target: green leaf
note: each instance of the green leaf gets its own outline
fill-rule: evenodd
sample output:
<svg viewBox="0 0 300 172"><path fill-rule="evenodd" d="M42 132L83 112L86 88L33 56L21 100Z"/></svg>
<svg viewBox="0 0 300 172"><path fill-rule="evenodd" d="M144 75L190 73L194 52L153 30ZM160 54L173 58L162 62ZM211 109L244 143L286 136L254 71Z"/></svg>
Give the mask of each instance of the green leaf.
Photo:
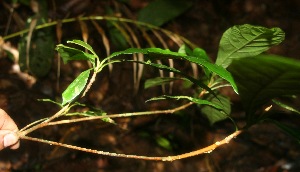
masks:
<svg viewBox="0 0 300 172"><path fill-rule="evenodd" d="M279 28L273 28L269 29L264 27L258 26L254 26L247 24L241 25L234 26L225 31L222 37L220 42L218 55L217 57L216 64L222 66L226 68L230 65L233 59L237 59L241 58L250 57L258 55L267 50L273 45L277 45L283 41L285 37L285 33Z"/></svg>
<svg viewBox="0 0 300 172"><path fill-rule="evenodd" d="M155 78L149 79L145 81L144 88L146 89L151 87L163 85L165 84L173 81L182 79L183 78L178 78L162 77L157 77Z"/></svg>
<svg viewBox="0 0 300 172"><path fill-rule="evenodd" d="M69 103L72 101L82 92L86 85L87 81L89 77L90 71L90 69L87 70L82 72L67 88L62 94L62 98L63 100L62 105L66 105L64 104Z"/></svg>
<svg viewBox="0 0 300 172"><path fill-rule="evenodd" d="M237 84L237 85L241 99L247 114L252 115L264 104L272 99L280 96L300 94L300 61L283 57L272 55L260 55L255 57L242 59L233 61L231 65L228 70L231 72Z"/></svg>
<svg viewBox="0 0 300 172"><path fill-rule="evenodd" d="M97 57L97 54L96 54L91 46L85 42L80 40L73 40L71 41L67 41L67 43L71 43L79 45L87 49L88 50Z"/></svg>
<svg viewBox="0 0 300 172"><path fill-rule="evenodd" d="M220 108L216 108L213 106L205 106L202 108L201 109L202 114L208 119L211 125L212 125L217 122L224 120L228 118L230 113L231 113L231 107L230 100L226 97L219 95L216 97L210 96L208 99L211 103Z"/></svg>
<svg viewBox="0 0 300 172"><path fill-rule="evenodd" d="M206 85L199 80L196 79L176 69L162 64L152 63L149 59L147 62L141 61L137 61L129 60L127 61L132 61L134 62L143 64L151 66L159 69L162 70L170 72L173 72L179 75L183 76L188 80L200 87L206 90L210 93L214 95L216 94Z"/></svg>
<svg viewBox="0 0 300 172"><path fill-rule="evenodd" d="M196 48L193 50L193 54L192 55L200 58L205 60L209 61L210 59L207 54L206 51L200 48Z"/></svg>
<svg viewBox="0 0 300 172"><path fill-rule="evenodd" d="M139 12L138 17L138 21L151 24L156 26L160 26L164 24L178 16L187 10L187 9L193 5L192 1L186 0L157 0L151 2L144 8Z"/></svg>
<svg viewBox="0 0 300 172"><path fill-rule="evenodd" d="M65 64L69 61L72 60L86 60L90 61L94 66L95 64L95 58L97 58L93 55L71 47L66 46L62 44L58 44L60 45L57 45L56 49L62 58Z"/></svg>
<svg viewBox="0 0 300 172"><path fill-rule="evenodd" d="M23 36L19 42L19 47L18 45L19 53L19 61L20 69L23 71L29 71L34 75L39 77L43 77L47 75L51 69L52 63L54 56L54 36L52 31L49 27L45 29L41 30L35 30L32 32L32 36L30 41L30 45L28 50L29 52L28 57L26 53L26 48L28 39L29 39L27 34ZM37 24L43 24L45 23L44 19L39 17L37 20Z"/></svg>
<svg viewBox="0 0 300 172"><path fill-rule="evenodd" d="M199 105L208 105L213 107L219 110L224 109L218 104L221 102L217 103L210 101L202 99L190 97L188 96L175 96L163 95L163 96L152 98L148 100L147 99L147 103L149 101L164 100L168 98L177 99L177 100L184 99L188 100L195 103Z"/></svg>
<svg viewBox="0 0 300 172"><path fill-rule="evenodd" d="M179 53L187 55L193 55L193 51L185 44L184 44L180 46L178 50L178 54Z"/></svg>
<svg viewBox="0 0 300 172"><path fill-rule="evenodd" d="M288 125L282 123L278 121L269 119L268 121L270 121L276 125L276 126L282 130L287 134L293 137L294 138L300 143L300 129L298 128L292 127Z"/></svg>
<svg viewBox="0 0 300 172"><path fill-rule="evenodd" d="M168 150L172 150L172 146L170 142L167 138L159 136L159 137L156 138L156 141L158 145Z"/></svg>
<svg viewBox="0 0 300 172"><path fill-rule="evenodd" d="M143 49L135 48L130 48L123 51L116 52L111 54L112 55L107 58L112 58L116 56L127 54L141 53L147 55L148 55L148 57L152 59L161 58L184 59L190 62L192 62L202 66L215 73L221 77L226 80L232 85L233 89L237 92L237 88L232 76L231 75L227 70L220 66L214 64L202 58L197 57L193 56L187 56L187 55L183 53L173 52L169 50L165 50L158 48L147 48ZM180 71L172 69L167 66L160 65L156 65L153 63L149 62L147 64L162 69L169 70L169 71L182 74ZM195 82L199 83L196 85L202 86L201 87L206 89L208 88L202 85L204 84L200 84L199 81L196 81L196 79L189 77L188 79L195 83ZM140 62L145 64L147 63L144 62ZM186 75L183 76L187 77Z"/></svg>
<svg viewBox="0 0 300 172"><path fill-rule="evenodd" d="M37 99L38 101L49 102L57 105L61 107L62 107L62 104L58 102L54 101L50 99Z"/></svg>
<svg viewBox="0 0 300 172"><path fill-rule="evenodd" d="M86 117L101 116L107 116L107 115L104 111L95 109L93 109L93 111L78 112L70 113L66 114L66 116L81 116ZM114 120L108 117L104 118L101 118L102 121L114 124L116 124Z"/></svg>
<svg viewBox="0 0 300 172"><path fill-rule="evenodd" d="M126 32L122 26L122 23L114 21L107 20L106 22L107 30L109 34L110 41L115 48L118 49L124 49L128 48L130 44L129 45L128 39L132 39L130 38L125 38L127 37L127 33ZM111 15L111 16L115 15L115 10L109 7L106 7L106 12L105 10L106 15Z"/></svg>
<svg viewBox="0 0 300 172"><path fill-rule="evenodd" d="M294 112L300 115L300 111L299 111L294 108L279 101L273 99L272 101L279 106L292 112Z"/></svg>
<svg viewBox="0 0 300 172"><path fill-rule="evenodd" d="M183 58L191 62L193 62L197 64L205 67L210 71L218 75L222 78L229 82L236 93L238 93L238 90L235 82L231 74L224 68L220 66L214 64L206 60L199 58L188 56L184 57Z"/></svg>
<svg viewBox="0 0 300 172"><path fill-rule="evenodd" d="M178 52L178 53L182 53L188 55L188 56L192 56L205 60L210 61L210 59L206 53L204 49L198 48L198 47L193 50L191 50L188 46L184 45L182 46L181 46ZM209 78L211 74L211 71L205 67L204 69L203 67L203 70L206 76Z"/></svg>

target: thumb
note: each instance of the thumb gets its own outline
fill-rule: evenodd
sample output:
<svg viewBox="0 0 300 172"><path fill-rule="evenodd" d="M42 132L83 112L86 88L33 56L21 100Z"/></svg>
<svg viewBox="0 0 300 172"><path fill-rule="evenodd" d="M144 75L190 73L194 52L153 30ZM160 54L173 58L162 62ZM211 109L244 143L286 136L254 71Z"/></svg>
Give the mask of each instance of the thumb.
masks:
<svg viewBox="0 0 300 172"><path fill-rule="evenodd" d="M13 132L8 130L2 130L0 133L0 150L4 148L9 147L12 149L17 149L19 146L19 138L16 133Z"/></svg>

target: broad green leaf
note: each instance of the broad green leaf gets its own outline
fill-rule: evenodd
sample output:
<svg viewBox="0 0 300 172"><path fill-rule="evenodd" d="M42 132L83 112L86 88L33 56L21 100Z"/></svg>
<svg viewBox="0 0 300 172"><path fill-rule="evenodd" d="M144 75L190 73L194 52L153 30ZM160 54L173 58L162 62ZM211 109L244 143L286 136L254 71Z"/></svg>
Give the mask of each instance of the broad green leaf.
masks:
<svg viewBox="0 0 300 172"><path fill-rule="evenodd" d="M225 31L222 37L220 42L218 55L217 57L216 64L226 68L230 65L233 59L237 59L241 58L250 57L258 55L267 50L273 45L277 45L283 41L285 37L285 33L279 28L273 28L269 29L264 27L258 26L254 26L247 24L241 25L234 26Z"/></svg>
<svg viewBox="0 0 300 172"><path fill-rule="evenodd" d="M206 51L200 48L195 48L193 51L192 57L193 56L195 56L205 60L209 61L210 59L207 54Z"/></svg>
<svg viewBox="0 0 300 172"><path fill-rule="evenodd" d="M69 103L72 101L82 92L85 87L87 83L88 77L89 79L90 70L91 69L84 71L72 82L62 94L62 98L63 100L62 105L66 105L64 104Z"/></svg>
<svg viewBox="0 0 300 172"><path fill-rule="evenodd" d="M260 55L255 57L250 58L246 58L238 60L234 60L228 70L232 73L238 88L241 99L245 109L248 115L253 115L256 111L259 108L268 101L272 99L280 96L300 94L300 61L283 57L272 55Z"/></svg>
<svg viewBox="0 0 300 172"><path fill-rule="evenodd" d="M163 96L151 98L152 99L147 100L147 102L149 101L164 100L168 98L180 100L181 99L185 99L195 103L199 105L208 105L214 107L214 108L219 110L223 109L222 106L221 106L217 103L210 101L202 99L190 97L188 96L173 96L163 95Z"/></svg>
<svg viewBox="0 0 300 172"><path fill-rule="evenodd" d="M144 88L146 89L151 87L158 86L171 82L175 80L180 80L183 78L178 78L162 77L157 77L155 78L149 79L145 81Z"/></svg>
<svg viewBox="0 0 300 172"><path fill-rule="evenodd" d="M152 59L152 58L156 59L157 58L167 58L180 59L184 59L202 66L215 73L221 77L226 80L232 85L233 89L237 92L237 88L235 83L231 75L227 70L220 66L214 64L204 59L198 57L192 56L187 56L187 55L183 53L173 52L169 50L165 50L158 48L147 48L143 49L135 48L130 48L126 50L113 53L107 58L113 58L113 57L122 55L127 54L141 53L147 55L148 55L148 57ZM152 66L158 67L157 65L155 66L154 63L151 63ZM170 69L169 67L165 66L164 69ZM171 71L174 72L181 73L178 70L176 71Z"/></svg>
<svg viewBox="0 0 300 172"><path fill-rule="evenodd" d="M300 129L298 128L297 128L287 125L275 120L270 120L272 119L268 120L269 121L270 121L276 125L276 126L282 130L287 134L293 137L294 138L300 143Z"/></svg>
<svg viewBox="0 0 300 172"><path fill-rule="evenodd" d="M73 40L71 41L67 41L67 43L71 43L79 45L87 49L88 50L97 57L97 54L96 54L91 46L85 42L80 40Z"/></svg>
<svg viewBox="0 0 300 172"><path fill-rule="evenodd" d="M230 100L226 97L219 95L216 97L212 97L211 95L208 99L210 102L220 108L216 108L213 106L205 106L201 108L201 111L204 116L208 119L211 125L212 125L217 122L221 121L228 118L230 113L231 113L231 107Z"/></svg>
<svg viewBox="0 0 300 172"><path fill-rule="evenodd" d="M83 52L83 51L70 47L66 46L62 44L58 44L60 45L57 45L56 49L62 58L65 64L69 61L72 60L87 60L91 62L94 66L95 60L95 56L91 54Z"/></svg>
<svg viewBox="0 0 300 172"><path fill-rule="evenodd" d="M192 1L188 0L157 0L151 2L144 8L139 12L138 17L138 21L151 24L156 26L160 26L164 24L178 16L184 12L190 7L193 5Z"/></svg>

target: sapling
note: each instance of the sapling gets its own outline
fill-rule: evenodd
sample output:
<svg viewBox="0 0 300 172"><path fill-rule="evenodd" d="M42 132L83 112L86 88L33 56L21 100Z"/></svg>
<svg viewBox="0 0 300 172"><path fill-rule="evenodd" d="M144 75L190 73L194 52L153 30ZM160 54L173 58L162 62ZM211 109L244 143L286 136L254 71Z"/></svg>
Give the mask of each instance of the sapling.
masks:
<svg viewBox="0 0 300 172"><path fill-rule="evenodd" d="M62 108L57 113L48 118L42 119L32 123L21 129L18 133L20 139L25 139L92 153L110 156L148 160L163 161L171 161L190 157L205 153L209 153L220 146L228 143L234 138L253 125L263 121L271 121L286 132L291 134L299 140L299 135L295 134L289 127L273 119L269 112L271 108L261 111L262 107L267 104L273 99L277 97L289 95L295 95L300 93L300 62L298 61L278 56L261 54L271 47L280 43L284 40L284 32L279 28L273 28L269 29L264 27L246 24L231 27L224 33L221 39L216 63L212 62L203 49L194 47L191 50L188 45L183 45L178 52L171 51L167 49L153 48L129 48L125 50L115 52L103 59L100 59L91 46L83 41L77 40L67 41L68 44L74 44L78 45L87 51L61 44L57 45L56 49L65 63L71 60L86 60L91 64L91 68L84 71L72 82L62 94L62 102L55 102ZM113 118L117 118L159 114L171 114L183 110L193 105L197 105L202 111L212 125L219 121L226 119L230 119L235 127L235 131L223 139L203 148L191 152L173 156L159 157L153 157L138 155L131 155L114 153L80 147L28 136L31 132L47 126L103 119L107 119L111 122ZM196 86L199 91L196 96L178 95L164 95L150 99L149 101L158 101L168 99L185 100L189 102L171 109L137 112L128 112L117 114L95 113L91 116L88 112L77 113L80 117L73 119L60 119L60 117L71 115L70 110L75 106L80 106L77 100L86 95L89 90L95 81L97 74L101 72L105 67L115 63L123 63L125 62L136 63L146 65L161 70L174 73L177 77L157 77L146 82L146 88L163 84L177 80L183 80ZM229 99L221 95L218 89L224 87L230 86L240 97L247 117L245 126L237 126L234 119L230 116L231 111L231 107ZM176 59L189 62L197 65L203 72L197 79L174 67L162 64L156 59ZM145 62L138 59L131 60L125 56L140 54L145 55ZM294 109L289 106L275 100L276 104L287 109ZM128 22L130 20L124 19L118 19L118 21Z"/></svg>

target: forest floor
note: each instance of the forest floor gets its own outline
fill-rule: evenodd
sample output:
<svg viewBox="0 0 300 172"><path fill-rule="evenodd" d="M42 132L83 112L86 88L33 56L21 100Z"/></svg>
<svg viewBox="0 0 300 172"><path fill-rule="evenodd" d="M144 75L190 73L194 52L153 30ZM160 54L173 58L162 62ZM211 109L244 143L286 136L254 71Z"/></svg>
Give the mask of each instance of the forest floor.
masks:
<svg viewBox="0 0 300 172"><path fill-rule="evenodd" d="M0 152L0 171L68 171L79 172L83 171L100 172L134 172L210 172L214 171L247 172L259 172L300 171L300 146L298 142L285 134L273 125L268 123L262 123L254 126L231 141L228 145L222 146L210 153L172 162L161 162L119 158L91 154L24 140L22 140L20 149L14 151L7 149ZM234 127L230 121L226 120L210 126L206 118L202 117L197 107L189 107L186 111L173 115L168 115L124 118L116 119L117 125L97 121L48 127L29 134L32 136L105 151L150 156L164 156L175 155L195 150L210 145L234 132ZM300 2L296 0L284 1L264 0L260 1L256 0L230 0L226 1L194 1L194 5L186 12L169 23L164 27L185 37L207 51L208 55L214 59L217 54L218 45L223 32L233 25L246 23L268 27L280 27L286 32L286 40L281 44L273 48L268 52L299 59L300 50ZM7 58L0 57L0 107L7 111L21 128L34 121L48 116L58 111L58 107L50 103L37 101L37 99L50 98L56 98L85 66L76 62L61 66L60 89L56 91L56 76L57 66L54 62L53 67L47 77L39 78L33 86L19 74L11 73L14 63ZM145 104L145 100L162 93L157 89L141 90L135 96L132 84L132 68L130 64L121 65L117 64L111 73L106 71L98 76L95 84L88 95L83 101L101 109L109 114L114 113L128 112L163 109L168 109L176 105L173 101ZM104 15L104 5L113 5L108 1L82 1L72 0L67 3L63 1L58 3L56 12L50 4L49 16L56 18L67 15L71 16L86 15ZM238 96L230 89L226 89L223 93L231 98L233 105L233 118L237 120L239 125L244 125L244 116ZM81 34L80 30L72 25L66 25L63 34L63 40L73 39L75 37L80 38ZM0 34L5 32L9 11L2 2L0 6ZM127 6L134 17L138 10L147 5L147 1L133 0ZM30 8L20 6L15 10L24 22L32 13ZM292 121L299 126L300 120L291 114L284 114L278 111L278 118L287 122ZM171 148L167 149L157 144L157 137L170 139ZM13 20L8 33L12 33L20 30ZM10 40L13 46L17 46L18 38ZM90 34L91 42L97 42L95 36ZM174 93L185 91L180 88L174 88ZM75 2L72 6L70 2Z"/></svg>

